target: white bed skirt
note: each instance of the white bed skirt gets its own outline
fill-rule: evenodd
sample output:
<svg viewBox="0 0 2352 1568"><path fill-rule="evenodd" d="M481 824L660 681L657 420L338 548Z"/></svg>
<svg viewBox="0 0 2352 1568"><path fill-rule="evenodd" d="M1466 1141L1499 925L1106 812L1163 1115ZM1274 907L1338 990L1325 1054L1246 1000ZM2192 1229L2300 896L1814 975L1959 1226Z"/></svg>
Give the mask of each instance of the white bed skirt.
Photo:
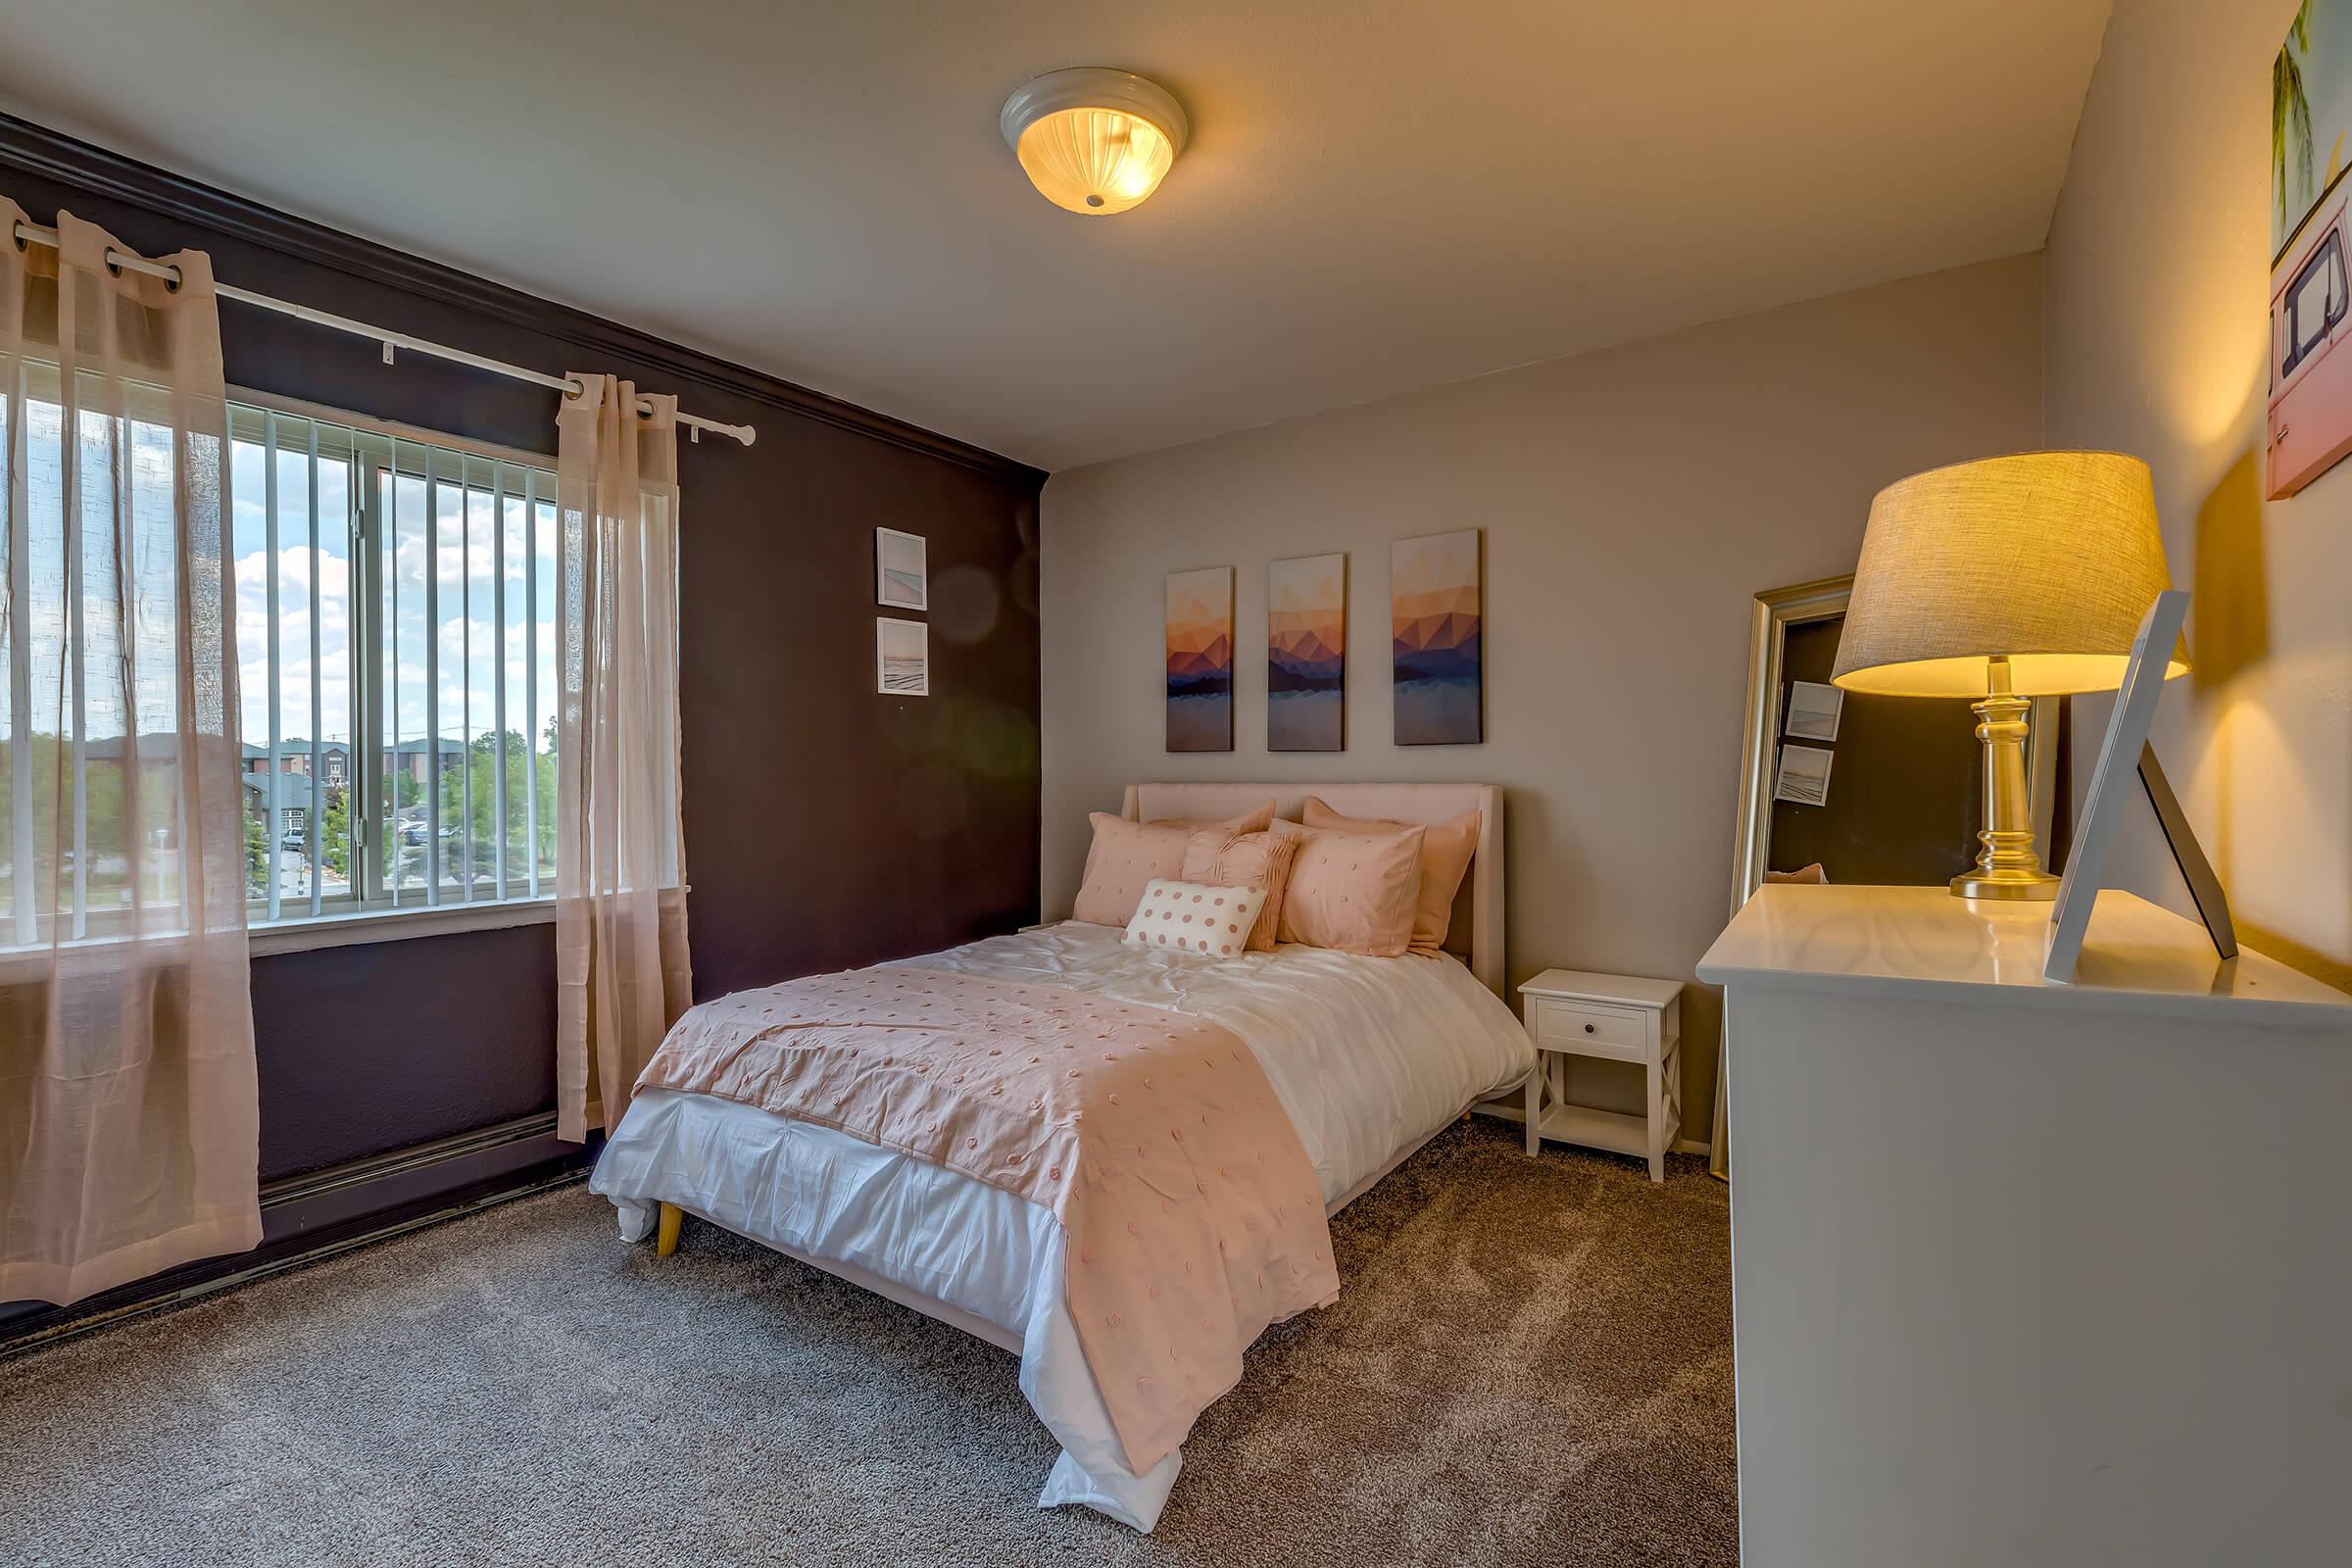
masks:
<svg viewBox="0 0 2352 1568"><path fill-rule="evenodd" d="M1017 1352L1023 1396L1063 1449L1046 1481L1039 1505L1085 1504L1146 1533L1153 1528L1181 1468L1181 1450L1170 1453L1142 1477L1130 1473L1062 1300L1064 1232L1053 1213L1007 1192L839 1131L784 1118L751 1105L706 1096L655 1090L637 1095L590 1178L589 1189L615 1201L623 1239L638 1242L651 1232L660 1202L666 1201Z"/></svg>

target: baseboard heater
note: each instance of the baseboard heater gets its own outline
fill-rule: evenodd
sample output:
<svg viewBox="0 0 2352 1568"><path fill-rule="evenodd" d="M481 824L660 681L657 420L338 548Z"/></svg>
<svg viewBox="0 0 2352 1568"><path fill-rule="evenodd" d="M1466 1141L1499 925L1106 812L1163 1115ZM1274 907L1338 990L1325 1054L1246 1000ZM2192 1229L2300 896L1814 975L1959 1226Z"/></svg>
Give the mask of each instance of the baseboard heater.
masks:
<svg viewBox="0 0 2352 1568"><path fill-rule="evenodd" d="M199 1261L65 1307L39 1305L14 1316L0 1316L0 1358L186 1303L203 1297L583 1178L597 1147L559 1142L554 1112L544 1112L274 1181L261 1188L264 1241L254 1251Z"/></svg>
<svg viewBox="0 0 2352 1568"><path fill-rule="evenodd" d="M286 1177L262 1185L259 1204L266 1214L270 1210L357 1188L406 1173L445 1164L484 1152L555 1135L558 1123L556 1112L549 1111L329 1167Z"/></svg>

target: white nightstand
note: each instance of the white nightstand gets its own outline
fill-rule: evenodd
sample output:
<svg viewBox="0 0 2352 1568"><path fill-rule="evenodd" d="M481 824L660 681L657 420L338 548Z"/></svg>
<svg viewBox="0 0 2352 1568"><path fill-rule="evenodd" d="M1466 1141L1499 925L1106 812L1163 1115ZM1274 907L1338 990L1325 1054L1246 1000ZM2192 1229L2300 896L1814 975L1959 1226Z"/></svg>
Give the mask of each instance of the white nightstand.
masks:
<svg viewBox="0 0 2352 1568"><path fill-rule="evenodd" d="M1528 1153L1537 1153L1544 1137L1647 1158L1652 1181L1664 1181L1664 1155L1678 1134L1680 1113L1680 982L1551 968L1521 985L1525 1024L1539 1054L1538 1071L1527 1083L1524 1114ZM1568 1058L1571 1054L1617 1060L1643 1066L1646 1074L1645 1115L1638 1116L1570 1104L1566 1098Z"/></svg>

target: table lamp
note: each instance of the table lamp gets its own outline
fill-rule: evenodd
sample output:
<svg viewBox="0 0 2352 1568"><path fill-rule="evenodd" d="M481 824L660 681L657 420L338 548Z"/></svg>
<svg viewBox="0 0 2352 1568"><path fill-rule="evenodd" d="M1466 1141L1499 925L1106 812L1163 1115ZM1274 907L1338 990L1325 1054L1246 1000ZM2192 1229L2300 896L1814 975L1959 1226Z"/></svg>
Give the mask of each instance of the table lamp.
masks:
<svg viewBox="0 0 2352 1568"><path fill-rule="evenodd" d="M1880 695L1973 698L1984 754L1984 823L1976 867L1951 881L1956 897L2051 901L2060 879L2042 870L2034 844L2024 750L2032 697L2116 689L2123 677L2137 629L2155 596L2170 587L2148 466L2136 458L2098 452L2035 452L1967 463L1915 475L1885 488L1874 500L1840 637L1832 681L1846 691ZM2189 670L2185 648L2176 641L2165 678Z"/></svg>

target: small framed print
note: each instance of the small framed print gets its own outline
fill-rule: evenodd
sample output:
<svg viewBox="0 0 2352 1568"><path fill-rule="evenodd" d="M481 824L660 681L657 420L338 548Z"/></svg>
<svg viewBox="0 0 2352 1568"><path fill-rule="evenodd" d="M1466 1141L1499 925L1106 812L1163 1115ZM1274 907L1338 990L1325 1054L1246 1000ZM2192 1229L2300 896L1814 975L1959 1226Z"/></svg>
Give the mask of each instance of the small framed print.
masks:
<svg viewBox="0 0 2352 1568"><path fill-rule="evenodd" d="M1842 707L1843 691L1837 686L1800 680L1792 682L1785 730L1786 736L1827 743L1836 742Z"/></svg>
<svg viewBox="0 0 2352 1568"><path fill-rule="evenodd" d="M887 607L927 612L927 549L925 537L883 527L876 527L877 603Z"/></svg>
<svg viewBox="0 0 2352 1568"><path fill-rule="evenodd" d="M1826 803L1834 755L1830 750L1790 744L1783 746L1774 799L1806 806L1821 806Z"/></svg>
<svg viewBox="0 0 2352 1568"><path fill-rule="evenodd" d="M927 623L889 617L877 617L877 690L879 694L902 697L929 695Z"/></svg>

